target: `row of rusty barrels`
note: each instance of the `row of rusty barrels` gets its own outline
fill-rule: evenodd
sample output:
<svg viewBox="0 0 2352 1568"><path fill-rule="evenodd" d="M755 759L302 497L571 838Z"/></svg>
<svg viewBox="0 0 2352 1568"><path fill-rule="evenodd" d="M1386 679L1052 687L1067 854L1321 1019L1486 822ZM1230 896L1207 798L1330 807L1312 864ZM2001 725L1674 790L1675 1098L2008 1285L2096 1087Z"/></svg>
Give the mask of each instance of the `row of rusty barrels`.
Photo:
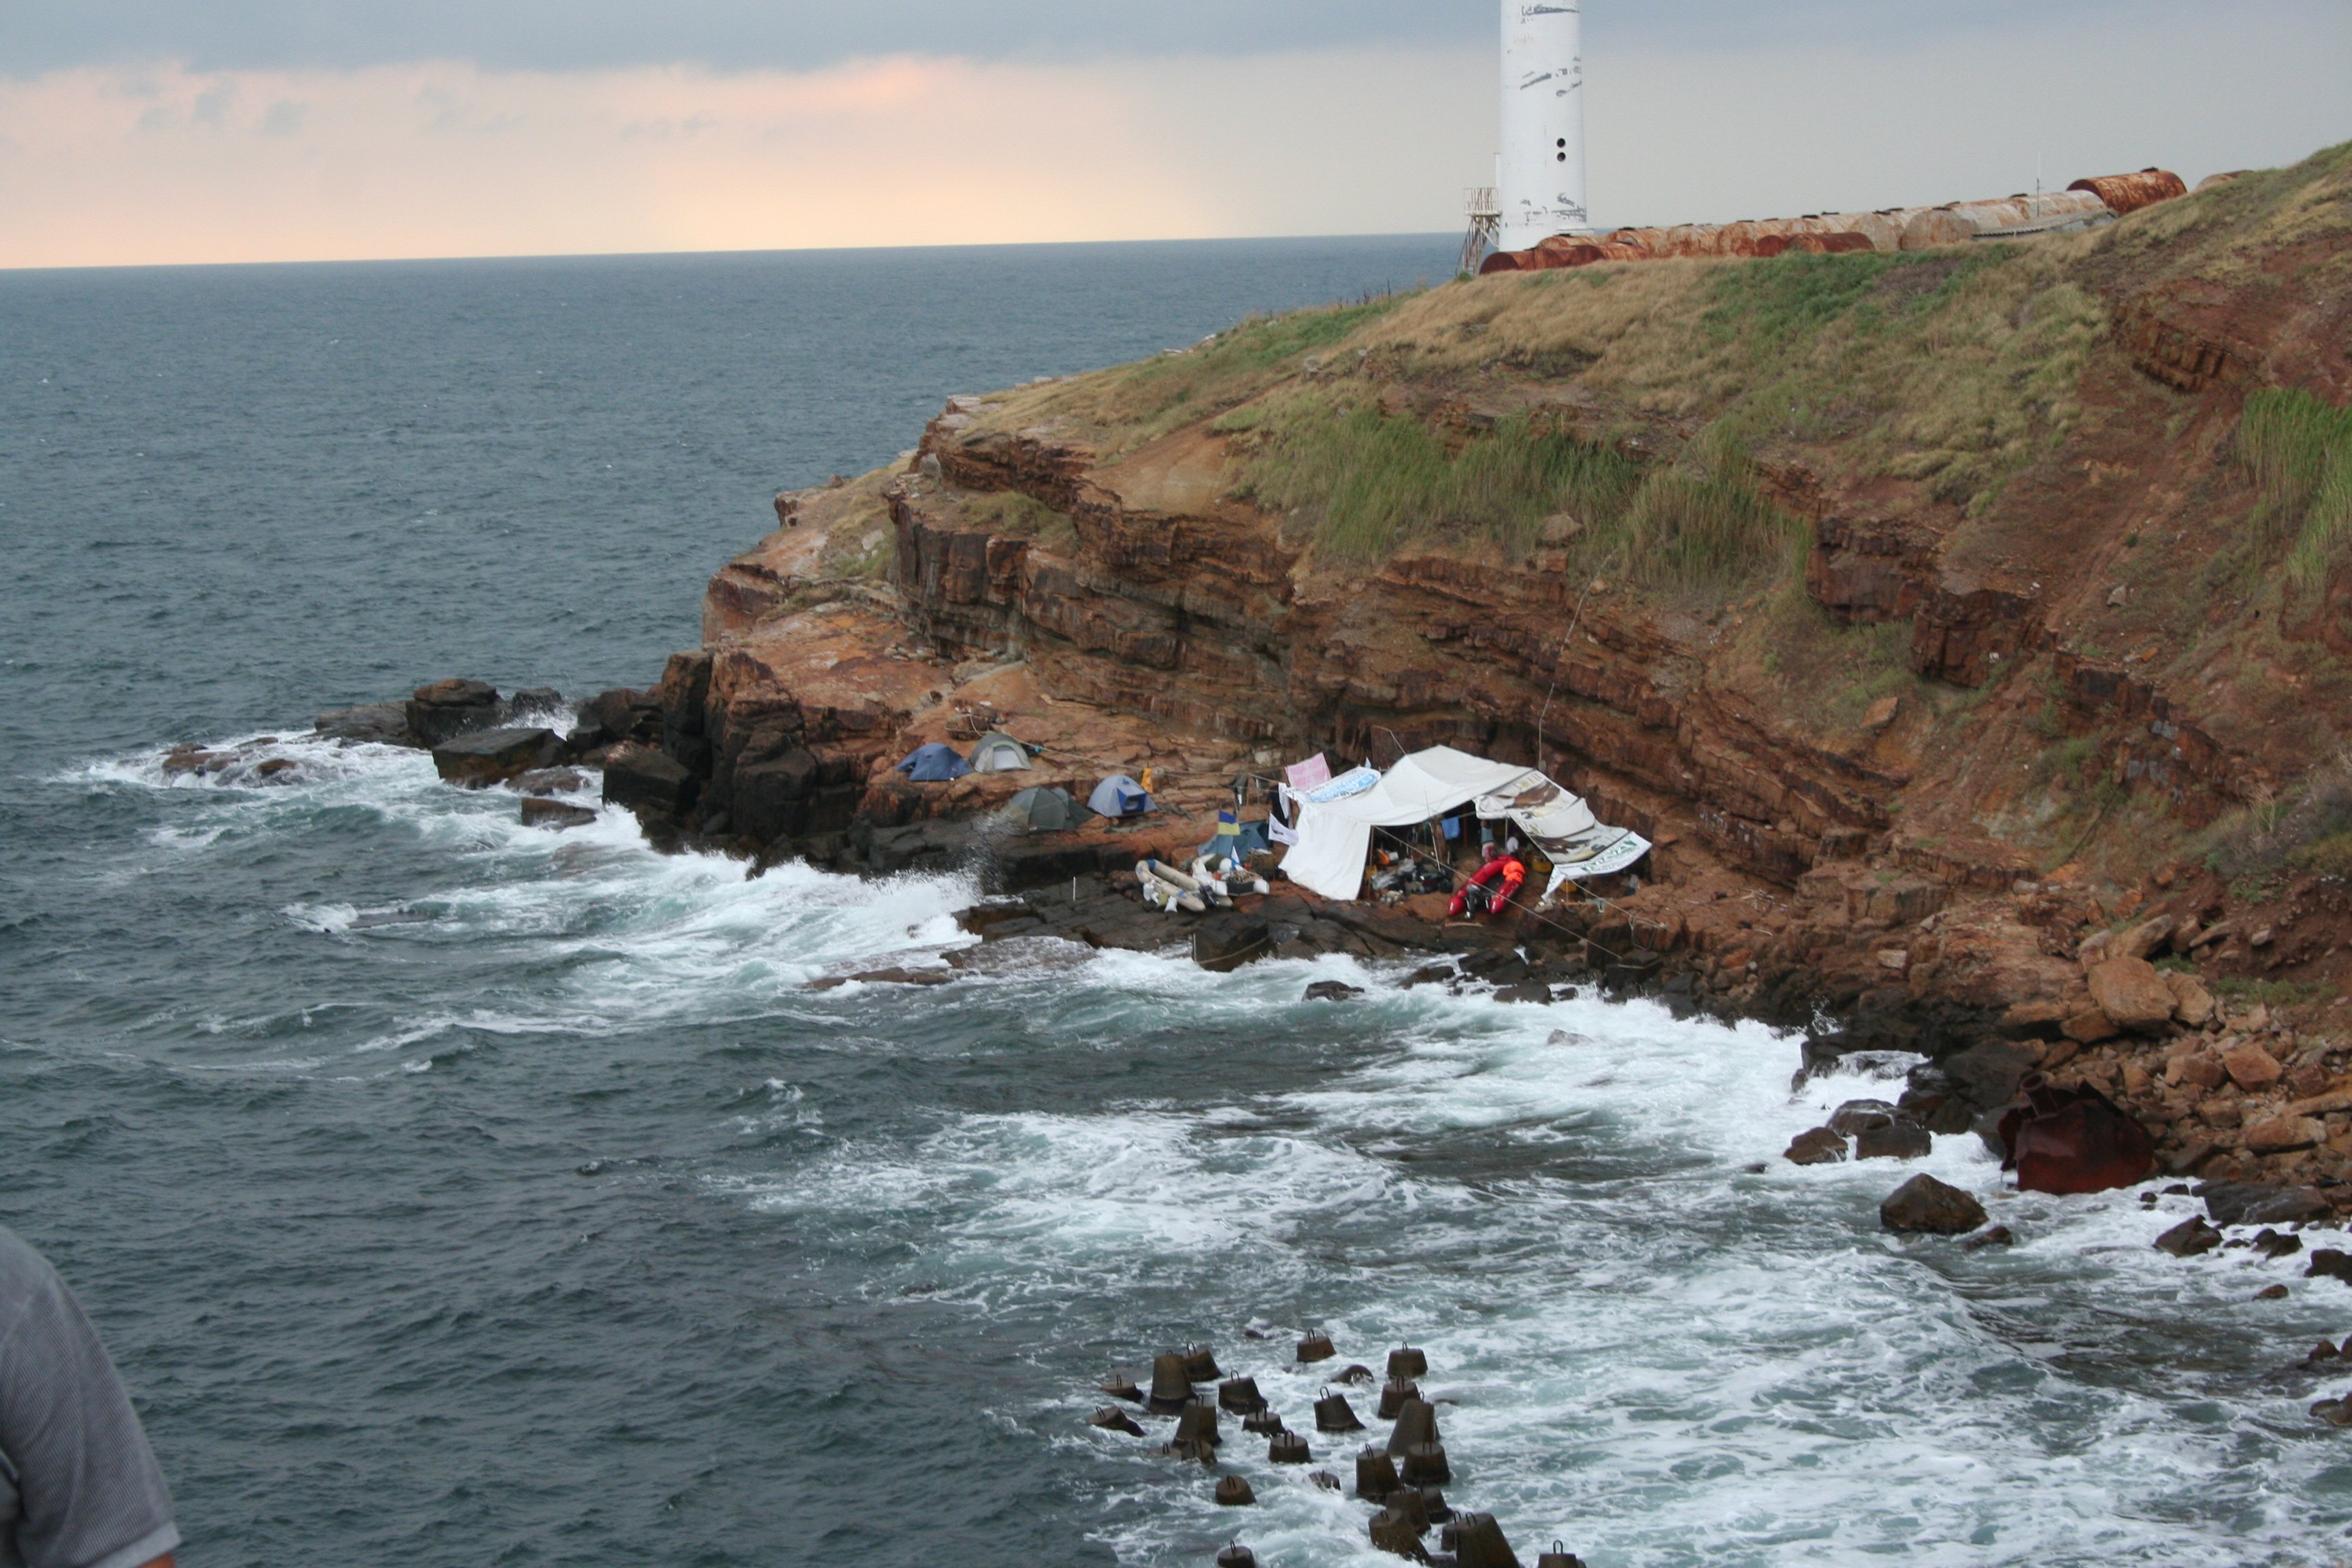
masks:
<svg viewBox="0 0 2352 1568"><path fill-rule="evenodd" d="M1355 1457L1354 1493L1376 1508L1369 1525L1371 1542L1383 1551L1441 1568L1523 1568L1492 1514L1454 1511L1441 1490L1453 1478L1433 1404L1422 1395L1418 1380L1427 1374L1426 1352L1408 1345L1390 1352L1375 1418L1394 1423L1385 1445L1366 1446ZM1124 1370L1104 1379L1099 1388L1114 1400L1141 1405L1149 1415L1176 1417L1176 1429L1160 1453L1213 1466L1220 1444L1219 1411L1241 1416L1244 1432L1267 1438L1270 1464L1306 1466L1314 1458L1307 1436L1288 1429L1249 1375L1225 1376L1210 1347L1203 1345L1156 1356L1148 1393ZM1318 1433L1341 1436L1366 1428L1346 1394L1328 1386L1313 1405ZM1226 1474L1214 1483L1214 1500L1222 1506L1244 1506L1255 1501L1246 1478ZM1145 1428L1115 1403L1095 1411L1091 1425L1141 1436ZM1308 1366L1337 1358L1328 1334L1304 1335L1297 1346L1297 1363ZM1217 1568L1256 1568L1255 1552L1236 1541L1218 1554ZM1538 1556L1537 1568L1584 1568L1580 1559L1558 1543ZM1369 1367L1351 1363L1331 1380L1341 1384L1369 1384L1376 1379ZM1309 1474L1317 1486L1337 1490L1342 1482L1326 1470ZM1198 1390L1207 1383L1217 1386L1213 1404ZM1426 1544L1433 1528L1440 1533L1436 1554Z"/></svg>
<svg viewBox="0 0 2352 1568"><path fill-rule="evenodd" d="M1795 218L1621 228L1603 235L1559 235L1524 250L1494 252L1480 267L1481 274L1574 268L1603 261L1652 260L1695 257L1767 258L1784 254L1913 251L2007 234L2025 235L2103 222L2189 193L2181 178L2168 171L2151 167L2133 174L2090 177L2074 182L2065 191L1932 206L1809 215Z"/></svg>

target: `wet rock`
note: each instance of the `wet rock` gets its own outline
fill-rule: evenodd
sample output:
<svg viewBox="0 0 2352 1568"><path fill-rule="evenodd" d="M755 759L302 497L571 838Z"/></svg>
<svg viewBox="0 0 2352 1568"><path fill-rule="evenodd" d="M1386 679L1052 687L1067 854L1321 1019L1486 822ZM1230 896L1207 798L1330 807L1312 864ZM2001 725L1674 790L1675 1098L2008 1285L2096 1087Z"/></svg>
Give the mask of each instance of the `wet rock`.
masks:
<svg viewBox="0 0 2352 1568"><path fill-rule="evenodd" d="M1996 1225L1967 1239L1963 1244L1964 1249L1973 1251L1988 1247L2014 1245L2014 1234L2005 1226Z"/></svg>
<svg viewBox="0 0 2352 1568"><path fill-rule="evenodd" d="M2282 1233L2267 1227L2257 1233L2250 1244L2253 1249L2271 1258L2291 1256L2302 1251L2304 1244L2300 1237L2290 1233Z"/></svg>
<svg viewBox="0 0 2352 1568"><path fill-rule="evenodd" d="M1339 1479L1329 1472L1318 1470L1309 1473L1308 1479L1318 1489L1335 1492L1342 1489Z"/></svg>
<svg viewBox="0 0 2352 1568"><path fill-rule="evenodd" d="M1903 1232L1958 1235L1985 1226L1988 1217L1980 1203L1973 1195L1923 1173L1909 1179L1881 1203L1881 1223L1888 1229Z"/></svg>
<svg viewBox="0 0 2352 1568"><path fill-rule="evenodd" d="M1911 1159L1923 1157L1932 1152L1933 1139L1925 1128L1905 1117L1891 1116L1864 1126L1855 1134L1855 1159L1862 1160L1879 1158Z"/></svg>
<svg viewBox="0 0 2352 1568"><path fill-rule="evenodd" d="M684 765L664 752L632 742L608 754L604 769L603 799L628 808L653 826L675 826L680 822L696 799L699 782Z"/></svg>
<svg viewBox="0 0 2352 1568"><path fill-rule="evenodd" d="M547 795L573 793L586 788L588 776L572 767L553 767L530 771L517 775L508 782L510 788L525 795Z"/></svg>
<svg viewBox="0 0 2352 1568"><path fill-rule="evenodd" d="M2038 1048L2021 1044L2003 1041L1988 1041L1941 1058L1937 1065L1955 1089L1979 1110L2006 1106L2016 1095L2021 1078L2038 1065L2042 1054Z"/></svg>
<svg viewBox="0 0 2352 1568"><path fill-rule="evenodd" d="M2305 1273L2306 1278L2333 1278L2352 1284L2352 1256L2333 1248L2315 1249Z"/></svg>
<svg viewBox="0 0 2352 1568"><path fill-rule="evenodd" d="M1309 984L1305 989L1303 1000L1339 1001L1366 994L1364 989L1336 981L1322 981Z"/></svg>
<svg viewBox="0 0 2352 1568"><path fill-rule="evenodd" d="M560 748L553 731L541 728L504 728L467 732L435 745L432 753L436 771L443 780L467 787L482 787L544 768L557 760Z"/></svg>
<svg viewBox="0 0 2352 1568"><path fill-rule="evenodd" d="M2091 967L2086 976L2093 1002L2119 1027L2128 1030L2151 1029L2170 1020L2176 1003L2171 992L2153 966L2141 957L2111 957Z"/></svg>
<svg viewBox="0 0 2352 1568"><path fill-rule="evenodd" d="M1350 1384L1369 1384L1375 1381L1374 1375L1370 1368L1359 1363L1351 1363L1334 1377L1332 1381Z"/></svg>
<svg viewBox="0 0 2352 1568"><path fill-rule="evenodd" d="M2263 1301L2283 1300L2287 1299L2290 1294L2288 1287L2283 1284L2273 1284L2256 1293L2253 1300Z"/></svg>
<svg viewBox="0 0 2352 1568"><path fill-rule="evenodd" d="M520 822L527 826L538 826L559 830L592 825L596 819L596 813L592 809L550 799L526 796L520 803Z"/></svg>
<svg viewBox="0 0 2352 1568"><path fill-rule="evenodd" d="M1797 1135L1784 1153L1784 1158L1792 1163L1803 1165L1844 1162L1849 1156L1846 1139L1829 1127L1817 1127Z"/></svg>
<svg viewBox="0 0 2352 1568"><path fill-rule="evenodd" d="M1832 1112L1826 1124L1830 1130L1848 1137L1854 1136L1865 1126L1882 1123L1894 1116L1895 1108L1887 1102L1876 1100L1858 1100L1843 1102Z"/></svg>
<svg viewBox="0 0 2352 1568"><path fill-rule="evenodd" d="M349 743L414 744L408 726L406 706L401 703L383 703L359 706L322 714L314 719L314 731L318 738Z"/></svg>
<svg viewBox="0 0 2352 1568"><path fill-rule="evenodd" d="M405 728L412 743L430 749L462 734L496 726L503 716L497 690L486 682L465 679L448 679L418 688L404 707Z"/></svg>
<svg viewBox="0 0 2352 1568"><path fill-rule="evenodd" d="M2324 1339L2316 1343L2312 1351L2308 1352L2303 1363L2307 1366L2325 1364L2337 1361L2341 1356L2341 1348L2333 1342Z"/></svg>
<svg viewBox="0 0 2352 1568"><path fill-rule="evenodd" d="M2311 1414L2332 1426L2339 1427L2352 1425L2352 1395L2338 1399L2319 1401L2310 1406Z"/></svg>
<svg viewBox="0 0 2352 1568"><path fill-rule="evenodd" d="M1213 973L1226 973L1272 954L1275 942L1267 921L1234 911L1218 911L1202 918L1192 926L1192 957L1196 964Z"/></svg>
<svg viewBox="0 0 2352 1568"><path fill-rule="evenodd" d="M2328 1217L2334 1211L2326 1198L2315 1187L2286 1186L2257 1183L2213 1182L2198 1184L2192 1194L2201 1199L2213 1224L2224 1226L2305 1223Z"/></svg>
<svg viewBox="0 0 2352 1568"><path fill-rule="evenodd" d="M1548 1004L1552 1000L1550 985L1539 981L1525 981L1498 986L1492 994L1493 999L1498 1002Z"/></svg>
<svg viewBox="0 0 2352 1568"><path fill-rule="evenodd" d="M1424 965L1416 969L1402 983L1402 988L1409 989L1424 984L1445 984L1456 978L1460 971L1450 962Z"/></svg>
<svg viewBox="0 0 2352 1568"><path fill-rule="evenodd" d="M2222 1235L2208 1224L2202 1216L2193 1216L2161 1234L2152 1245L2157 1248L2176 1257L2187 1258L2210 1251L2221 1245Z"/></svg>
<svg viewBox="0 0 2352 1568"><path fill-rule="evenodd" d="M661 707L654 692L623 688L602 692L581 706L574 724L573 736L600 744L636 743L658 746L661 737Z"/></svg>

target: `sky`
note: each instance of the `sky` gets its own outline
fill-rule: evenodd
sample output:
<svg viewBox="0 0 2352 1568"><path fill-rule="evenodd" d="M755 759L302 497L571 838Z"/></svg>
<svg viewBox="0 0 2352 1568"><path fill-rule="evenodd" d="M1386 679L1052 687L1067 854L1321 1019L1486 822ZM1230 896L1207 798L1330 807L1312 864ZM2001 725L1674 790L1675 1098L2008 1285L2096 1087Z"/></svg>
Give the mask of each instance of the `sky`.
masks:
<svg viewBox="0 0 2352 1568"><path fill-rule="evenodd" d="M1491 179L1498 91L1496 0L0 0L0 268L1459 231L1465 190ZM2352 0L1584 0L1590 199L1598 224L1706 221L1990 196L2156 163L2186 176L2285 163L2352 136Z"/></svg>

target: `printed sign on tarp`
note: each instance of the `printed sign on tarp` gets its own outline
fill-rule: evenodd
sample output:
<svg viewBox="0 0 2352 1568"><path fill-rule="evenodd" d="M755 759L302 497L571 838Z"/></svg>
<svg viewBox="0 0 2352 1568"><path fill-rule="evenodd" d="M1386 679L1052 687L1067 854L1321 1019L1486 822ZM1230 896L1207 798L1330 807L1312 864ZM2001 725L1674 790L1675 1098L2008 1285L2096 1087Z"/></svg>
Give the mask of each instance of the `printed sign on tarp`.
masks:
<svg viewBox="0 0 2352 1568"><path fill-rule="evenodd" d="M1327 782L1332 777L1329 765L1324 754L1319 752L1308 759L1286 768L1286 778L1291 788L1304 792Z"/></svg>

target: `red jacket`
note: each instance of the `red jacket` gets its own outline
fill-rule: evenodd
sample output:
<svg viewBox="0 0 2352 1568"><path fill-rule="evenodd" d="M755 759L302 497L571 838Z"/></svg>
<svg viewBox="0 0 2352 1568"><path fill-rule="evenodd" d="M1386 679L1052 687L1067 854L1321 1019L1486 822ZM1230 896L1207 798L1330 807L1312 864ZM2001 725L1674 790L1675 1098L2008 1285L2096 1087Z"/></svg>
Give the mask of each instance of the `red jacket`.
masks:
<svg viewBox="0 0 2352 1568"><path fill-rule="evenodd" d="M1526 868L1516 856L1503 855L1484 863L1449 903L1449 915L1458 915L1465 911L1469 888L1484 886L1499 878L1499 885L1494 889L1493 907L1498 907L1511 900L1526 879Z"/></svg>

